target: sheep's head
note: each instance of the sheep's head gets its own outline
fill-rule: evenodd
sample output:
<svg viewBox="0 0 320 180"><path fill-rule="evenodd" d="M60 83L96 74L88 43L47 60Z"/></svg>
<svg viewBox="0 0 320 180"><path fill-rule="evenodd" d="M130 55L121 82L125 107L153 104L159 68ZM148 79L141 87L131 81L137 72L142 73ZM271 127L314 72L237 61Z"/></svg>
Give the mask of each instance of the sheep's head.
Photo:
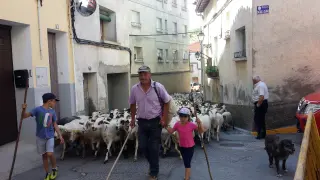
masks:
<svg viewBox="0 0 320 180"><path fill-rule="evenodd" d="M128 131L129 129L130 121L127 119L123 118L119 118L118 121L117 125L118 129L119 130L123 130Z"/></svg>
<svg viewBox="0 0 320 180"><path fill-rule="evenodd" d="M97 119L92 126L92 131L96 131L101 128L102 128L103 122L105 119L104 117L101 117L97 118Z"/></svg>
<svg viewBox="0 0 320 180"><path fill-rule="evenodd" d="M100 111L95 111L97 112L93 112L92 115L92 120L96 120L101 114L102 116L102 112Z"/></svg>
<svg viewBox="0 0 320 180"><path fill-rule="evenodd" d="M90 121L86 121L84 124L83 122L79 122L80 125L82 123L83 127L83 131L86 132L92 129L92 127L94 123Z"/></svg>

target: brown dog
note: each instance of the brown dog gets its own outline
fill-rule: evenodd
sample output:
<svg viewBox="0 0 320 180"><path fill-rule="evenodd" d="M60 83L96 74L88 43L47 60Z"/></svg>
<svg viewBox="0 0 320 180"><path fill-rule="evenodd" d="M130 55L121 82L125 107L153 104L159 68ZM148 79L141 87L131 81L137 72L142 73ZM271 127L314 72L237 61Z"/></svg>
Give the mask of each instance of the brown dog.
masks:
<svg viewBox="0 0 320 180"><path fill-rule="evenodd" d="M283 176L280 174L279 161L282 160L282 171L283 169L286 173L287 172L286 165L286 160L288 159L289 155L292 155L293 154L295 150L294 145L291 140L287 139L280 140L279 136L273 135L269 135L265 137L265 149L269 157L269 167L272 168L273 168L273 158L275 161L275 163L277 171L277 176L279 177Z"/></svg>

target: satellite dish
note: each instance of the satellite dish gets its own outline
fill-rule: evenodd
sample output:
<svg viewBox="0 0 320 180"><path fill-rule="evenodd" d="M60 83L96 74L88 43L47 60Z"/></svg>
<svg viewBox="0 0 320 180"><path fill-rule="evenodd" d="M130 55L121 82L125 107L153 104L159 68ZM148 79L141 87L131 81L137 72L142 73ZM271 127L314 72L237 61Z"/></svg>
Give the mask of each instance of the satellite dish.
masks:
<svg viewBox="0 0 320 180"><path fill-rule="evenodd" d="M95 12L97 5L96 0L76 0L76 8L79 13L83 16L87 17L91 15Z"/></svg>

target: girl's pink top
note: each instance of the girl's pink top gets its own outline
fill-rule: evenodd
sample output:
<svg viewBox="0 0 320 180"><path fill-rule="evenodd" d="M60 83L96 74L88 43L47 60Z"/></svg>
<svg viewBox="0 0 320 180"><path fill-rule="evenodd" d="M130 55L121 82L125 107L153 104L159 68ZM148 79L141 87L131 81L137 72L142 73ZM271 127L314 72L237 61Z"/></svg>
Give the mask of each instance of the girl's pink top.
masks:
<svg viewBox="0 0 320 180"><path fill-rule="evenodd" d="M174 124L173 130L174 130L178 132L179 136L180 147L184 147L186 148L193 147L195 144L193 137L193 131L197 129L197 127L194 123L190 122L188 122L184 125L179 122L178 122Z"/></svg>

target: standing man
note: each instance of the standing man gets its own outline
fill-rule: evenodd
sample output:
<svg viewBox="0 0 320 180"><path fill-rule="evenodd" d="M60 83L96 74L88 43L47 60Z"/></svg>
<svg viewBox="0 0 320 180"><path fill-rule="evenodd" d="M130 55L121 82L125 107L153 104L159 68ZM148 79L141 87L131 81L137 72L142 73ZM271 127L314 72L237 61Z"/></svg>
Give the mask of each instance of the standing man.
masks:
<svg viewBox="0 0 320 180"><path fill-rule="evenodd" d="M156 82L151 79L151 71L149 67L144 65L138 69L139 79L140 82L134 85L131 89L129 100L131 115L131 121L130 126L133 127L135 126L135 115L138 120L139 129L138 133L139 143L139 147L143 152L149 164L149 180L157 180L157 176L159 172L159 144L161 140L161 136L162 126L166 126L167 122L168 115L169 109L169 103L171 98L162 84ZM136 104L139 108L137 110Z"/></svg>
<svg viewBox="0 0 320 180"><path fill-rule="evenodd" d="M262 82L259 76L255 76L253 79L254 88L253 91L252 95L252 99L254 103L254 120L256 127L258 135L257 135L256 139L261 139L265 138L266 134L266 129L265 116L267 112L268 106L268 102L269 94L267 86L264 82Z"/></svg>

